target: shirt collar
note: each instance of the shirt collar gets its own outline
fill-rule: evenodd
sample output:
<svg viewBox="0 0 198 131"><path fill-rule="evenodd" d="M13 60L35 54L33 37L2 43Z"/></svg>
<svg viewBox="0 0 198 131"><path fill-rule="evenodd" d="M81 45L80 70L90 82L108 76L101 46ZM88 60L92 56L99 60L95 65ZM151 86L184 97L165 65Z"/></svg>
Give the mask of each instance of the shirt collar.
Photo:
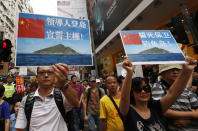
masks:
<svg viewBox="0 0 198 131"><path fill-rule="evenodd" d="M11 86L15 83L11 82L13 83L8 84L10 83L7 83L8 86Z"/></svg>
<svg viewBox="0 0 198 131"><path fill-rule="evenodd" d="M41 97L38 92L39 88L35 91L34 96L35 97ZM53 96L54 88L53 89L49 95L46 96L48 97L49 96Z"/></svg>

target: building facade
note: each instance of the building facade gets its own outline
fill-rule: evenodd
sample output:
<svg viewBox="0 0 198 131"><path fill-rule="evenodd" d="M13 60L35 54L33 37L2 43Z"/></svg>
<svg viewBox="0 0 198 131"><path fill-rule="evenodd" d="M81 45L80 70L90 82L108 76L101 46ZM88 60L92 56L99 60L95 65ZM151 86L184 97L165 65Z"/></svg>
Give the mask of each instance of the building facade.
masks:
<svg viewBox="0 0 198 131"><path fill-rule="evenodd" d="M18 14L20 12L29 13L33 13L33 9L30 4L30 0L1 0L0 3L0 27L3 27L1 31L0 32L3 32L4 35L3 36L4 39L10 39L12 43L13 46L12 51L13 52L11 56L12 56L12 62L14 62L16 45L17 30Z"/></svg>
<svg viewBox="0 0 198 131"><path fill-rule="evenodd" d="M110 0L105 1L99 0L88 0L87 2L89 19L92 26L94 37L95 51L97 56L98 68L100 75L109 75L115 72L116 68L116 64L120 62L124 58L121 56L125 55L124 49L120 38L119 31L124 30L170 30L178 43L187 45L195 43L192 33L188 26L191 25L186 18L182 5L185 5L191 16L195 24L194 28L198 28L197 20L198 4L198 0L135 0L124 0L126 1ZM192 46L186 46L186 51L185 53L194 58L198 59L198 55L193 52Z"/></svg>
<svg viewBox="0 0 198 131"><path fill-rule="evenodd" d="M73 18L82 19L86 19L88 18L87 13L86 0L57 0L57 15L63 17Z"/></svg>

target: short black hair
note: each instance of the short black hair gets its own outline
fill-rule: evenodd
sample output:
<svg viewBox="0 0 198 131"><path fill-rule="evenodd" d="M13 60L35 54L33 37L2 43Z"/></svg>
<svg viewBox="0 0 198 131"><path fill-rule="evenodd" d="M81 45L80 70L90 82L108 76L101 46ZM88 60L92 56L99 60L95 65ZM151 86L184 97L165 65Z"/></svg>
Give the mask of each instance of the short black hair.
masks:
<svg viewBox="0 0 198 131"><path fill-rule="evenodd" d="M71 81L73 77L78 77L76 75L72 75L71 77Z"/></svg>
<svg viewBox="0 0 198 131"><path fill-rule="evenodd" d="M83 83L85 81L88 82L88 80L84 79L86 80L83 80Z"/></svg>
<svg viewBox="0 0 198 131"><path fill-rule="evenodd" d="M5 90L5 87L2 85L0 85L0 98L2 98L4 94Z"/></svg>
<svg viewBox="0 0 198 131"><path fill-rule="evenodd" d="M36 87L37 90L38 87L38 83L37 82L33 82L30 84L30 88Z"/></svg>
<svg viewBox="0 0 198 131"><path fill-rule="evenodd" d="M117 77L117 80L119 84L122 84L122 80L125 79L122 75L121 75Z"/></svg>
<svg viewBox="0 0 198 131"><path fill-rule="evenodd" d="M132 85L130 95L130 104L135 105L136 105L134 96L133 92L133 88L136 87L140 87L143 81L147 84L148 87L149 85L146 80L145 78L140 77L136 77L132 79ZM153 98L152 100L152 93L149 94L151 94L150 97L150 101L149 99L148 103L152 102Z"/></svg>
<svg viewBox="0 0 198 131"><path fill-rule="evenodd" d="M6 78L10 77L13 78L14 76L10 74L9 76L8 74Z"/></svg>

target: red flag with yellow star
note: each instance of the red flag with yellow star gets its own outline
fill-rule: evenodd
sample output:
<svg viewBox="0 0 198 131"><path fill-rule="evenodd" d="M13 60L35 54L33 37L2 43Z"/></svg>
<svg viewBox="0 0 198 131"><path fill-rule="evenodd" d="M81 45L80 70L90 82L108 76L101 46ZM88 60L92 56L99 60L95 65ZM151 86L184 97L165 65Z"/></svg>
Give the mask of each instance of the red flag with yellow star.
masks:
<svg viewBox="0 0 198 131"><path fill-rule="evenodd" d="M24 18L19 18L18 27L18 37L33 38L44 38L45 36L45 21L40 19Z"/></svg>
<svg viewBox="0 0 198 131"><path fill-rule="evenodd" d="M127 44L142 44L141 38L140 38L139 34L130 33L132 34L126 33L127 34L122 33L121 35L123 43L126 45Z"/></svg>

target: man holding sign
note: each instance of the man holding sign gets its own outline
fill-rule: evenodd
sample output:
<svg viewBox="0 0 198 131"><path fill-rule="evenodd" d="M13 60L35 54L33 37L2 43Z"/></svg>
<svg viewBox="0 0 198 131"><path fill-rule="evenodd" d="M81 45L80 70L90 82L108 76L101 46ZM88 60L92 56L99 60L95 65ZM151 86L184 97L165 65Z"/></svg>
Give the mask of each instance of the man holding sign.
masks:
<svg viewBox="0 0 198 131"><path fill-rule="evenodd" d="M69 71L68 66L64 64L60 63L52 66L46 67L38 67L37 70L37 74L38 88L35 93L32 93L24 98L21 103L21 104L15 127L17 131L24 131L25 129L30 130L47 130L51 131L54 130L63 131L67 131L67 127L65 121L65 110L67 110L66 106L68 102L74 106L75 107L79 107L79 103L77 94L65 81L68 75ZM54 88L54 85L56 85L56 88ZM62 92L59 90L60 88Z"/></svg>

